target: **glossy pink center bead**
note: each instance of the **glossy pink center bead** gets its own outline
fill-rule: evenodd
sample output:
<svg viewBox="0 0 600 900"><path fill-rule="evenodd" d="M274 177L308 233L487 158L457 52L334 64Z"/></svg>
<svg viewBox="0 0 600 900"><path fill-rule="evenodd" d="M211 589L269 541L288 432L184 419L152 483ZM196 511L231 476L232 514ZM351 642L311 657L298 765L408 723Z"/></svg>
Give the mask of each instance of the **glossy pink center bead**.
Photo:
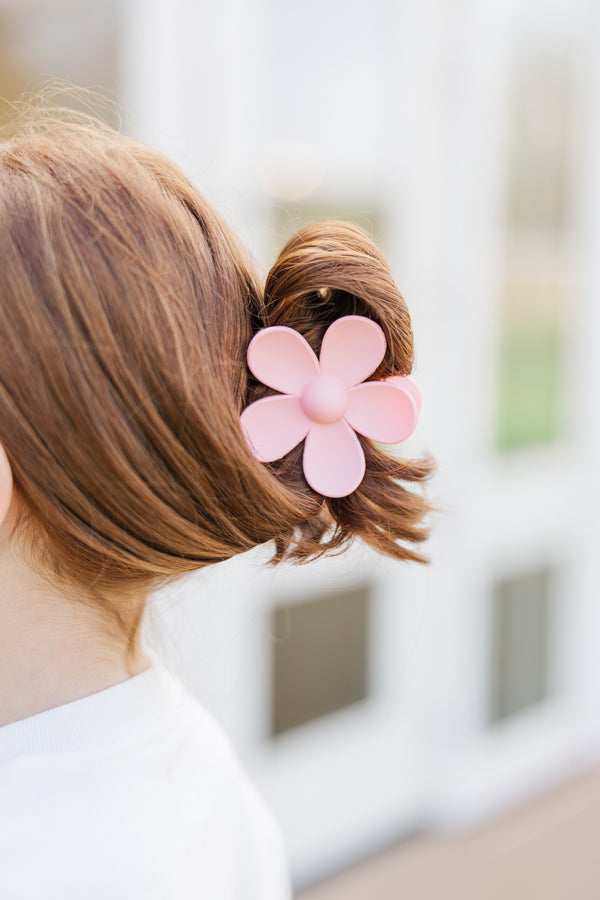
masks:
<svg viewBox="0 0 600 900"><path fill-rule="evenodd" d="M347 390L339 379L334 377L323 376L308 383L301 394L301 407L308 418L319 424L332 424L341 419L346 411L348 403Z"/></svg>

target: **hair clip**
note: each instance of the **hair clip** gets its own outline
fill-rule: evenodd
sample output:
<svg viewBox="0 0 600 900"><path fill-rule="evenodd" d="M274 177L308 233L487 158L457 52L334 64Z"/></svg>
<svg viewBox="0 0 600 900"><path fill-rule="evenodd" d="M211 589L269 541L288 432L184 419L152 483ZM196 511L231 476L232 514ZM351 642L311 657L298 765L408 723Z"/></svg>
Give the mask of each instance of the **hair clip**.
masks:
<svg viewBox="0 0 600 900"><path fill-rule="evenodd" d="M377 323L363 316L352 315L339 318L329 326L323 338L319 360L302 334L287 326L271 326L259 331L250 342L247 353L248 366L257 380L281 393L254 401L241 413L240 422L247 442L255 457L265 463L282 458L304 439L303 468L306 481L317 493L333 498L348 496L359 486L365 474L365 455L355 432L380 443L393 444L405 440L415 430L421 403L421 395L416 383L408 376L393 376L379 381L365 382L383 360L386 349L385 334Z"/></svg>

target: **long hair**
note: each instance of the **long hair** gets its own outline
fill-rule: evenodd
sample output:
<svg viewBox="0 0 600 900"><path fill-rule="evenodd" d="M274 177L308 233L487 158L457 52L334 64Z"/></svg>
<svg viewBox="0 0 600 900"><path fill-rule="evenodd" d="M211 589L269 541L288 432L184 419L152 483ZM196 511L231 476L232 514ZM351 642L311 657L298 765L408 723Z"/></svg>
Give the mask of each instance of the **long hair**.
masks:
<svg viewBox="0 0 600 900"><path fill-rule="evenodd" d="M13 532L32 567L51 580L95 599L129 636L139 627L140 608L127 602L174 578L272 540L276 559L305 560L342 547L357 536L382 552L400 559L423 560L415 545L426 539L427 502L404 483L426 480L432 461L402 461L363 438L368 471L357 492L334 501L315 494L303 478L299 448L277 463L262 465L250 454L239 425L240 411L264 390L248 373L244 353L254 332L268 324L287 324L299 330L317 352L325 329L336 318L351 311L372 317L384 328L389 350L375 377L410 373L413 353L410 316L381 253L362 230L345 222L321 222L303 229L286 244L262 287L247 254L221 217L176 166L160 152L92 122L57 122L26 128L0 145L0 438L12 468L21 511Z"/></svg>

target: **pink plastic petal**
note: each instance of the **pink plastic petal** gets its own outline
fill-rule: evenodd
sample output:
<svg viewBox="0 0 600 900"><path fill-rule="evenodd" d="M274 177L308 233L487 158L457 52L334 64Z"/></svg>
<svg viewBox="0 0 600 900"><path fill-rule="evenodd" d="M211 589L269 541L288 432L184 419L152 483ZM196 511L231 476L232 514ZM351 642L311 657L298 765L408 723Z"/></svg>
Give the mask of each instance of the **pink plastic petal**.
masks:
<svg viewBox="0 0 600 900"><path fill-rule="evenodd" d="M386 349L385 335L379 325L365 316L344 316L333 322L324 335L320 355L321 374L325 376L334 376L340 379L347 388L357 385L374 372L384 357Z"/></svg>
<svg viewBox="0 0 600 900"><path fill-rule="evenodd" d="M319 376L319 364L313 351L302 335L295 330L286 326L271 326L258 332L250 342L247 353L248 366L258 380L265 385L287 394L299 394L309 381Z"/></svg>
<svg viewBox="0 0 600 900"><path fill-rule="evenodd" d="M386 382L393 384L408 391L411 395L417 407L417 410L420 411L422 404L422 396L420 388L414 380L409 376L391 376L383 380Z"/></svg>
<svg viewBox="0 0 600 900"><path fill-rule="evenodd" d="M365 474L365 459L362 447L355 433L343 419L333 424L312 424L305 442L303 458L303 468L305 477L309 485L318 493L328 497L342 497L352 493L360 484Z"/></svg>
<svg viewBox="0 0 600 900"><path fill-rule="evenodd" d="M269 462L279 459L295 447L306 435L312 423L302 411L299 398L295 396L278 395L259 399L246 408L241 415L240 422L246 439L254 455L262 462Z"/></svg>
<svg viewBox="0 0 600 900"><path fill-rule="evenodd" d="M392 444L405 440L415 429L418 417L418 409L412 396L405 388L384 382L367 382L351 389L348 395L348 405L345 415L346 421L359 433L373 440L387 444Z"/></svg>

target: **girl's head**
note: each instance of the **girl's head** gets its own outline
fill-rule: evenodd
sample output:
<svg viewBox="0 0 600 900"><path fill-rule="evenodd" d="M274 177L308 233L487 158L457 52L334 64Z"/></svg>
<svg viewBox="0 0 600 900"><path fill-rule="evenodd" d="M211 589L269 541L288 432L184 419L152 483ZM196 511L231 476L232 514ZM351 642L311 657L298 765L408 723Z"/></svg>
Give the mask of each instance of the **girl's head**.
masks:
<svg viewBox="0 0 600 900"><path fill-rule="evenodd" d="M368 471L357 492L332 501L315 494L303 479L300 447L279 462L266 465L254 460L238 425L241 409L267 391L248 372L244 356L252 335L265 325L286 324L302 332L317 353L326 326L343 314L358 313L376 319L386 334L389 352L373 378L410 373L414 353L409 314L381 253L361 230L343 222L321 222L302 229L285 245L262 287L245 252L215 210L173 163L155 150L93 124L56 123L28 127L0 145L0 440L14 480L11 537L32 570L73 596L98 605L132 638L138 631L144 596L170 578L234 556L267 541L275 541L276 557L303 560L346 544L354 535L397 559L421 559L411 544L425 540L424 501L400 482L422 480L430 473L430 462L404 462L363 439ZM0 469L5 498L9 480Z"/></svg>

